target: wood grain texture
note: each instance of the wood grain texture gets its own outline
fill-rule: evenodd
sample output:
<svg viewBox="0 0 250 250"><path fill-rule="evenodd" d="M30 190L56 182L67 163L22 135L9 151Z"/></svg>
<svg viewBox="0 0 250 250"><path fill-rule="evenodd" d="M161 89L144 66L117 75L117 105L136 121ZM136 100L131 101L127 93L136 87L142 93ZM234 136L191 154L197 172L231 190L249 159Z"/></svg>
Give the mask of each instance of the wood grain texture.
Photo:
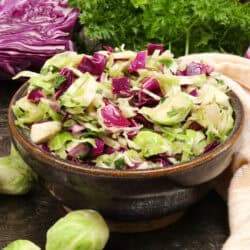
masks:
<svg viewBox="0 0 250 250"><path fill-rule="evenodd" d="M198 204L190 209L182 219L172 226L154 232L131 234L124 234L112 233L110 239L105 250L201 250L220 250L223 243L226 240L228 233L226 205L215 193L211 193ZM11 241L21 238L25 238L33 241L43 248L46 238L46 231L55 221L65 213L60 204L53 198L42 187L37 187L33 192L26 196L22 197L16 197L0 196L0 250ZM4 155L8 153L10 144L9 140L7 124L7 117L6 113L9 100L18 85L11 83L5 83L0 86L0 155Z"/></svg>

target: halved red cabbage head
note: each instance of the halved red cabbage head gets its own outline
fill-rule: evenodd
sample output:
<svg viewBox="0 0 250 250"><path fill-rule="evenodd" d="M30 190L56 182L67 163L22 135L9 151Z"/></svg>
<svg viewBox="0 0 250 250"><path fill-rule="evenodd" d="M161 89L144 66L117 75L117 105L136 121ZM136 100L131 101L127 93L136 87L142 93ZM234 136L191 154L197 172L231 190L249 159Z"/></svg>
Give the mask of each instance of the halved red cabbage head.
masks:
<svg viewBox="0 0 250 250"><path fill-rule="evenodd" d="M121 112L118 108L111 104L109 104L107 105L101 109L101 115L103 119L104 124L108 127L129 127L129 121L123 116Z"/></svg>
<svg viewBox="0 0 250 250"><path fill-rule="evenodd" d="M137 53L136 57L130 64L129 72L131 73L135 73L138 69L144 69L146 65L146 63L147 51L142 51Z"/></svg>
<svg viewBox="0 0 250 250"><path fill-rule="evenodd" d="M245 53L244 56L245 58L250 59L250 45L249 47Z"/></svg>
<svg viewBox="0 0 250 250"><path fill-rule="evenodd" d="M200 63L194 62L193 62L189 64L184 71L177 71L176 74L179 75L189 76L194 75L198 75L203 74L210 75L214 70L213 68L208 65Z"/></svg>
<svg viewBox="0 0 250 250"><path fill-rule="evenodd" d="M131 95L130 88L130 78L126 77L121 77L123 78L113 78L112 81L112 89L113 93L118 95L126 97Z"/></svg>
<svg viewBox="0 0 250 250"><path fill-rule="evenodd" d="M67 80L63 82L57 90L55 94L56 101L57 100L58 100L62 94L66 91L75 80L77 77L72 70L71 70L67 68L63 68L60 72L60 74L64 76L66 79Z"/></svg>
<svg viewBox="0 0 250 250"><path fill-rule="evenodd" d="M78 66L78 68L82 73L88 72L91 74L98 76L100 76L103 72L105 68L107 61L107 60L106 56L100 53L96 52L93 56L94 57L84 56L81 62Z"/></svg>
<svg viewBox="0 0 250 250"><path fill-rule="evenodd" d="M66 0L60 0L56 1L46 0L41 1L33 0L2 0L0 3L0 56L1 60L0 65L0 79L9 79L20 71L30 68L38 71L45 61L52 56L60 52L67 50L73 50L73 42L70 40L73 29L79 14L79 10L68 8Z"/></svg>
<svg viewBox="0 0 250 250"><path fill-rule="evenodd" d="M40 99L44 97L44 95L42 91L43 90L37 89L33 89L28 95L27 99L32 102L36 102L40 100Z"/></svg>
<svg viewBox="0 0 250 250"><path fill-rule="evenodd" d="M147 46L148 51L148 55L152 55L153 54L155 50L159 50L160 51L160 55L164 50L164 45L162 44L155 44L149 43Z"/></svg>
<svg viewBox="0 0 250 250"><path fill-rule="evenodd" d="M105 145L103 140L99 138L95 138L96 147L93 147L91 150L91 155L95 157L99 156L100 155L104 152L104 147Z"/></svg>

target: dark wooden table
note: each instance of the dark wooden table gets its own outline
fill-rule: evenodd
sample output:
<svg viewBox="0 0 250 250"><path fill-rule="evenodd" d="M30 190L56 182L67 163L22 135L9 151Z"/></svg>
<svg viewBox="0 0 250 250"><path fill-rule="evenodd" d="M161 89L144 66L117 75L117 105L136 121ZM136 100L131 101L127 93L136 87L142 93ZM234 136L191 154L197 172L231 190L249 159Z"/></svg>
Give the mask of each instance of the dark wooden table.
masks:
<svg viewBox="0 0 250 250"><path fill-rule="evenodd" d="M226 239L228 235L227 212L226 205L216 193L212 192L197 204L189 209L183 218L173 225L158 231L144 233L130 234L126 234L112 233L109 241L106 250L220 250L223 243ZM28 195L23 197L18 197L0 196L0 249L9 242L18 239L29 239L41 246L44 247L47 229L59 218L65 214L61 205L42 188L39 186ZM9 137L7 123L7 108L10 98L19 85L13 82L7 83L0 84L0 156L8 153L9 149Z"/></svg>

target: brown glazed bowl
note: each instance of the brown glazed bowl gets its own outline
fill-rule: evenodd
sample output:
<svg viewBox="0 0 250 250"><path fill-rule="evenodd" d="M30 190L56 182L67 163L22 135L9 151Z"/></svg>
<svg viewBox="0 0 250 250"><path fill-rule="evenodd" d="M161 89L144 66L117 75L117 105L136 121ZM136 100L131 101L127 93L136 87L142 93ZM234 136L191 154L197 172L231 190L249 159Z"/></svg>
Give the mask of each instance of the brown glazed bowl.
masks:
<svg viewBox="0 0 250 250"><path fill-rule="evenodd" d="M136 227L133 226L132 231L142 231L150 229L154 229L177 219L180 215L179 211L183 211L202 197L208 189L207 182L218 176L229 164L239 140L242 131L244 119L244 110L241 102L234 92L230 92L231 102L234 110L235 122L234 128L229 137L226 141L213 150L191 161L168 168L123 171L98 168L94 168L87 165L79 165L66 160L60 159L40 150L41 149L30 141L29 137L24 134L22 130L15 125L15 118L11 108L14 103L25 94L28 85L24 84L16 93L12 99L9 107L8 116L9 127L14 145L24 159L34 170L38 174L45 185L55 197L63 203L65 207L72 209L91 208L99 211L109 220L124 223L125 227L132 223L136 222ZM131 229L121 227L117 229L124 232ZM143 228L145 225L150 227L147 229ZM161 220L164 216L168 220ZM178 213L173 216L168 216L174 213Z"/></svg>

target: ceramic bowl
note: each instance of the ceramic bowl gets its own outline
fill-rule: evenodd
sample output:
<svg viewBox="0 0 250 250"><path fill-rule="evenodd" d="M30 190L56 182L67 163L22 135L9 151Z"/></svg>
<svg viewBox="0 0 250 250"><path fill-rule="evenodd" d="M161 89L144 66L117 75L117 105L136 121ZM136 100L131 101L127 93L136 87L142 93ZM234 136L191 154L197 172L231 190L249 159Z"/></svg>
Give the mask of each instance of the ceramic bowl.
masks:
<svg viewBox="0 0 250 250"><path fill-rule="evenodd" d="M91 208L100 211L108 220L124 222L125 223L136 222L139 230L139 222L149 225L153 228L154 224L149 224L148 221L156 221L158 223L160 218L164 217L185 209L201 198L208 189L206 183L221 174L229 164L239 141L243 126L244 118L244 113L241 101L234 92L230 92L231 103L234 109L235 125L230 135L226 141L211 151L191 161L181 164L166 168L143 170L134 170L126 171L97 168L91 167L87 165L79 165L66 160L60 159L40 150L41 149L30 141L29 137L25 135L21 129L15 126L14 117L11 107L14 103L26 93L27 87L25 83L16 93L12 99L9 107L8 116L9 127L14 145L24 159L37 173L51 193L67 207L71 209ZM176 213L173 219L181 215Z"/></svg>

